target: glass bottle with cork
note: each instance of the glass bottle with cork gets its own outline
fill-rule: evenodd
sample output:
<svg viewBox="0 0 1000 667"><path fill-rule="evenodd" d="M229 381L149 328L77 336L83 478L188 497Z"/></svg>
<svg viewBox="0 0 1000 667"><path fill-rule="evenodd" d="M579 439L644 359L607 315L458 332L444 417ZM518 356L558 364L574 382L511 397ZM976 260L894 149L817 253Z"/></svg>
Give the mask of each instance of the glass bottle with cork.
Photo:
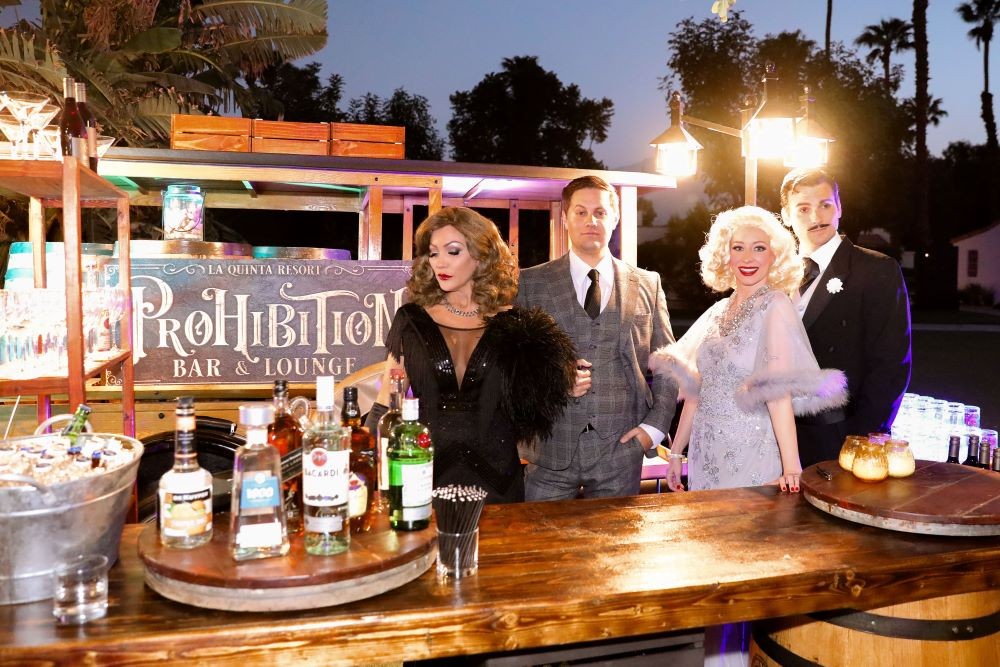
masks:
<svg viewBox="0 0 1000 667"><path fill-rule="evenodd" d="M346 551L350 544L350 528L348 499L351 449L350 430L341 426L334 414L334 377L320 375L316 380L316 416L304 433L302 449L304 521L304 540L306 552L311 555L330 556Z"/></svg>
<svg viewBox="0 0 1000 667"><path fill-rule="evenodd" d="M358 401L358 387L344 387L341 414L341 425L350 430L351 445L349 491L349 510L351 534L369 532L374 525L375 511L374 497L378 492L376 453L375 442L369 431L362 426L361 411Z"/></svg>
<svg viewBox="0 0 1000 667"><path fill-rule="evenodd" d="M975 467L979 467L980 436L981 437L980 428L969 426L967 430L966 440L967 444L967 456L962 465Z"/></svg>
<svg viewBox="0 0 1000 667"><path fill-rule="evenodd" d="M274 420L268 427L268 443L275 447L284 461L290 453L301 453L303 429L298 419L291 413L289 401L287 380L280 379L274 381L273 394ZM288 534L299 534L302 530L301 472L293 475L283 475L283 492Z"/></svg>
<svg viewBox="0 0 1000 667"><path fill-rule="evenodd" d="M87 160L85 127L77 104L75 82L72 77L65 77L63 81L64 105L59 124L61 150L63 155L71 155L82 161Z"/></svg>
<svg viewBox="0 0 1000 667"><path fill-rule="evenodd" d="M239 408L239 420L246 430L247 443L236 451L233 476L230 549L234 560L241 561L287 555L290 547L282 498L280 456L275 447L267 443L267 427L273 422L274 406L267 403L242 404Z"/></svg>
<svg viewBox="0 0 1000 667"><path fill-rule="evenodd" d="M196 428L194 400L191 396L178 398L175 413L174 463L172 468L160 478L158 489L159 528L160 542L165 547L179 549L191 549L210 542L213 534L212 511L212 475L198 464L195 433Z"/></svg>
<svg viewBox="0 0 1000 667"><path fill-rule="evenodd" d="M75 82L75 94L77 106L83 124L84 136L86 140L86 153L90 169L96 172L98 164L97 147L97 141L98 131L96 118L92 112L87 101L86 85L81 82Z"/></svg>
<svg viewBox="0 0 1000 667"><path fill-rule="evenodd" d="M433 485L433 446L428 428L419 422L419 398L403 399L402 420L393 430L387 450L389 470L390 525L394 530L403 531L421 530L429 526Z"/></svg>

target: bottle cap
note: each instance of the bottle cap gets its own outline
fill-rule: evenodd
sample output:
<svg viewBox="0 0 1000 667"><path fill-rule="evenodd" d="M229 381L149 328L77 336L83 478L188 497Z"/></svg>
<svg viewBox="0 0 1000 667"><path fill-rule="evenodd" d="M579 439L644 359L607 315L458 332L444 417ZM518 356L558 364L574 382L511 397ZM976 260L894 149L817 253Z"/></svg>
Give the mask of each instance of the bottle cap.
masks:
<svg viewBox="0 0 1000 667"><path fill-rule="evenodd" d="M317 410L332 410L334 406L335 389L334 376L317 376L316 381L316 406Z"/></svg>
<svg viewBox="0 0 1000 667"><path fill-rule="evenodd" d="M402 408L402 419L409 421L416 421L419 416L419 398L404 398Z"/></svg>
<svg viewBox="0 0 1000 667"><path fill-rule="evenodd" d="M192 408L194 405L194 396L182 396L177 398L177 408Z"/></svg>
<svg viewBox="0 0 1000 667"><path fill-rule="evenodd" d="M356 402L358 398L358 390L356 386L350 386L343 389L343 396L346 403L352 401Z"/></svg>
<svg viewBox="0 0 1000 667"><path fill-rule="evenodd" d="M281 379L274 381L274 394L278 395L287 394L288 389L286 380Z"/></svg>
<svg viewBox="0 0 1000 667"><path fill-rule="evenodd" d="M274 414L274 406L270 403L248 403L239 406L239 419L241 424L248 427L255 427L268 426L273 422Z"/></svg>

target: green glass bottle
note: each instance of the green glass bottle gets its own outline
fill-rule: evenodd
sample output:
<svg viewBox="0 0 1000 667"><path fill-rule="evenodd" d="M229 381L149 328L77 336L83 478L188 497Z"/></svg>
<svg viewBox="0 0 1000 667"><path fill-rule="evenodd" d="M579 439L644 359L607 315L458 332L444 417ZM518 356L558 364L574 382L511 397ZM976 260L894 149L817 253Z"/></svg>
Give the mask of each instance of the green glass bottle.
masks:
<svg viewBox="0 0 1000 667"><path fill-rule="evenodd" d="M81 403L76 410L72 419L62 431L61 436L67 439L71 447L75 445L79 434L82 433L88 418L92 410L85 404Z"/></svg>
<svg viewBox="0 0 1000 667"><path fill-rule="evenodd" d="M387 451L389 470L390 523L393 530L408 531L421 530L429 526L433 484L433 446L428 428L419 422L419 398L403 399L402 422L393 428Z"/></svg>

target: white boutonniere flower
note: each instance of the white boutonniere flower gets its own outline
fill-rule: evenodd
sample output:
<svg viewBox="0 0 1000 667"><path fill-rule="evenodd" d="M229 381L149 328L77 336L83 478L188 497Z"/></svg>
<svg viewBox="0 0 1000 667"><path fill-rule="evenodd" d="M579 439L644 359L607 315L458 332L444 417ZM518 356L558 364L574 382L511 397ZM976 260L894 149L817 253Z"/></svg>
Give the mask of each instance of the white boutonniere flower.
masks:
<svg viewBox="0 0 1000 667"><path fill-rule="evenodd" d="M843 283L840 278L834 277L829 280L826 285L827 291L832 294L837 294L843 290Z"/></svg>

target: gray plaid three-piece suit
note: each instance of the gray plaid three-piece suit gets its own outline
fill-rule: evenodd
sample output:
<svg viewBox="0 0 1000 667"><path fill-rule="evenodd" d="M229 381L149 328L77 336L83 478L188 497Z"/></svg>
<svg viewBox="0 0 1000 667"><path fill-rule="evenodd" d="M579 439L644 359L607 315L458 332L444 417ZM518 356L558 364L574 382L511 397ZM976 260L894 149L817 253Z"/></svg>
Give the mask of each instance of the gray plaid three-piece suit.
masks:
<svg viewBox="0 0 1000 667"><path fill-rule="evenodd" d="M638 494L643 452L637 440L618 445L618 438L642 422L667 433L676 408L677 388L667 377L654 375L651 387L645 377L650 353L674 340L658 274L638 269L614 258L614 287L608 304L596 319L590 319L578 300L571 278L569 256L565 256L521 272L518 304L529 307L539 307L548 312L572 338L580 357L591 362L592 388L584 397L571 400L561 419L555 424L552 437L522 452L531 464L550 471L586 471L586 477L612 478L613 495ZM531 466L526 480L532 485ZM586 493L587 479L580 479Z"/></svg>

